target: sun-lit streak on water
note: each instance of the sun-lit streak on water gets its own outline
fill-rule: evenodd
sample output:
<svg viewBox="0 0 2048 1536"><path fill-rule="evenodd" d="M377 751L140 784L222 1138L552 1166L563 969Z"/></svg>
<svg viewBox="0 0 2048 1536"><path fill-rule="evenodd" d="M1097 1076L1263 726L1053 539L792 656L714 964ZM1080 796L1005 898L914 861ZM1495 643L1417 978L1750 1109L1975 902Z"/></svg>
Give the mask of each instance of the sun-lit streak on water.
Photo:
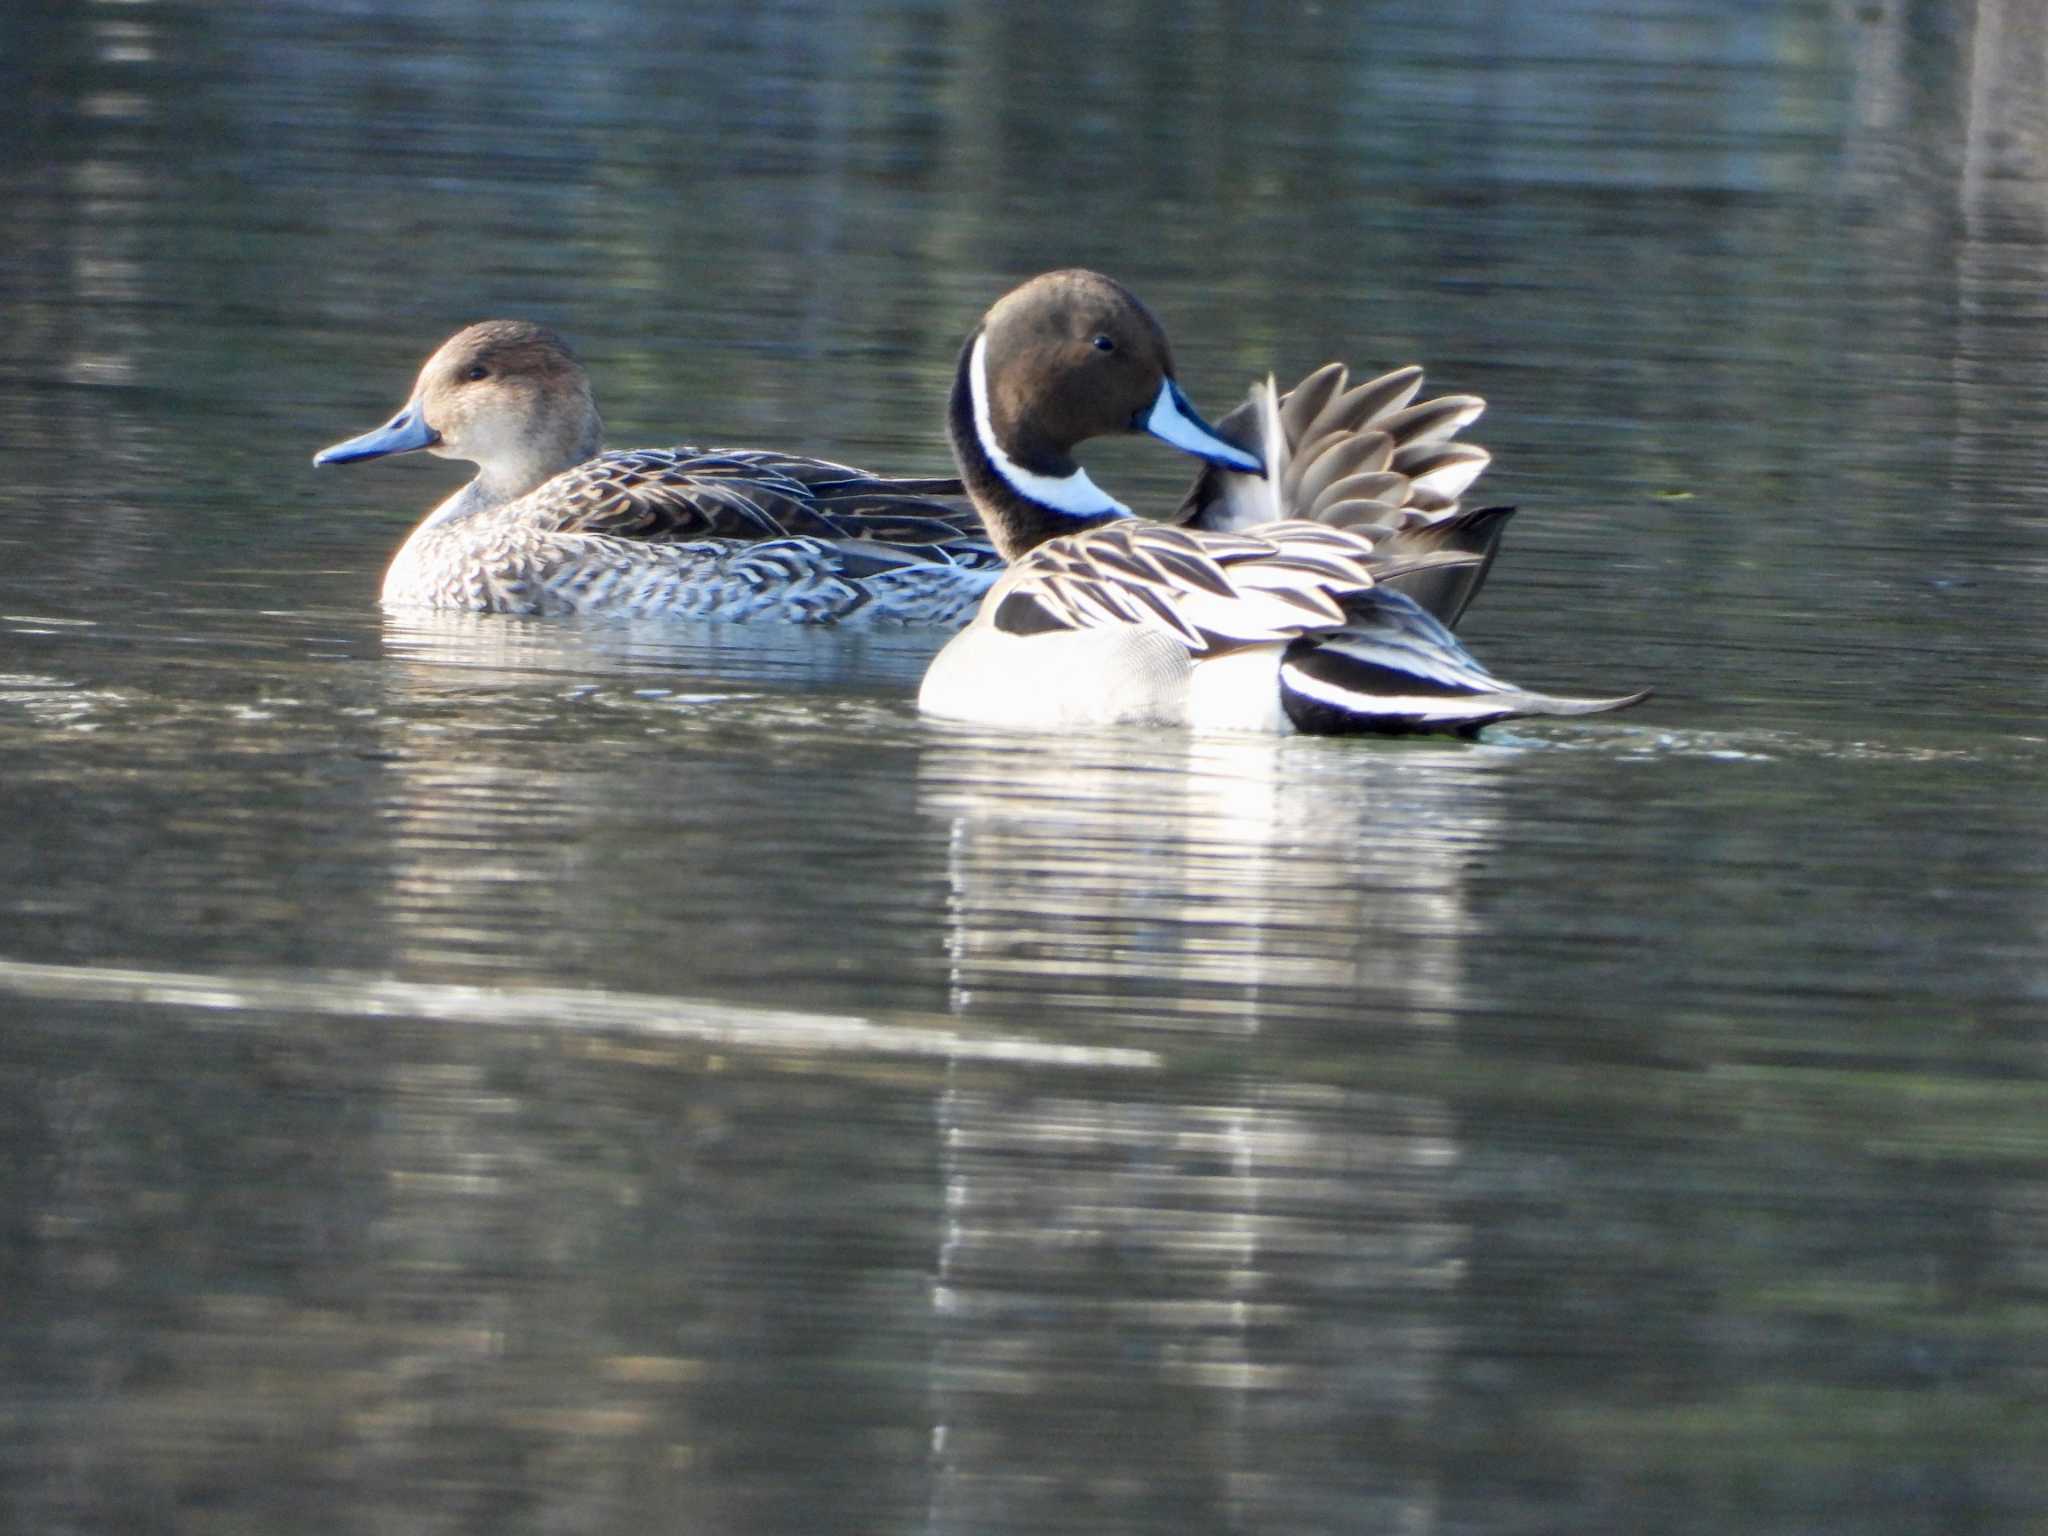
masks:
<svg viewBox="0 0 2048 1536"><path fill-rule="evenodd" d="M397 1018L571 1032L600 1032L797 1055L941 1056L950 1060L1015 1062L1046 1066L1140 1069L1160 1064L1155 1052L1049 1044L1024 1039L974 1038L949 1029L642 995L541 988L515 990L425 985L375 977L268 980L250 977L0 961L0 990L19 997L219 1011L250 1025L275 1015L322 1015L349 1018Z"/></svg>

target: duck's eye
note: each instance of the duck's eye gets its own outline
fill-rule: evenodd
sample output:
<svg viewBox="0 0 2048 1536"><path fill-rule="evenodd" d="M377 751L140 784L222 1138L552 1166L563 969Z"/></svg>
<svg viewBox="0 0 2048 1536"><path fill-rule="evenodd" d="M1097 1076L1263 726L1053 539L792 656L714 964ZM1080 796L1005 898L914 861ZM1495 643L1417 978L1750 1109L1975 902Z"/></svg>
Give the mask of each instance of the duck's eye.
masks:
<svg viewBox="0 0 2048 1536"><path fill-rule="evenodd" d="M490 375L487 367L481 364L474 364L463 371L462 378L466 381L481 381Z"/></svg>
<svg viewBox="0 0 2048 1536"><path fill-rule="evenodd" d="M1105 334L1098 334L1092 338L1092 345L1099 351L1112 353L1115 349L1115 342L1111 337Z"/></svg>

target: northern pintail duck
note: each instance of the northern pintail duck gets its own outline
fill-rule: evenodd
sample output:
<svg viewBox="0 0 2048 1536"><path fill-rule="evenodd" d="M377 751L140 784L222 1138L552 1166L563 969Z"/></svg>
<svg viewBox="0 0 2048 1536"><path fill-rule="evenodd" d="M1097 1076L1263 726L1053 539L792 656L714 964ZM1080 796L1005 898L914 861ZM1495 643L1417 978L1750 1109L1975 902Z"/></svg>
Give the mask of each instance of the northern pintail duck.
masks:
<svg viewBox="0 0 2048 1536"><path fill-rule="evenodd" d="M477 476L428 515L397 552L382 586L384 604L500 612L836 622L961 623L997 577L1000 563L972 512L946 498L962 491L954 479L890 479L829 461L757 450L675 448L600 452L602 429L586 373L557 334L529 322L487 321L458 332L426 361L406 406L383 427L319 452L316 466L420 450L477 464Z"/></svg>
<svg viewBox="0 0 2048 1536"><path fill-rule="evenodd" d="M950 399L949 434L966 485L1009 569L926 672L919 706L937 717L1028 727L1145 723L1284 732L1472 733L1515 715L1580 715L1625 707L1647 696L1570 699L1519 689L1491 675L1449 631L1487 573L1510 508L1459 509L1458 498L1489 460L1484 451L1451 439L1484 408L1477 398L1457 395L1413 405L1423 375L1412 367L1347 389L1343 369L1323 368L1282 399L1268 380L1217 429L1195 415L1174 378L1169 344L1159 324L1131 292L1095 272L1059 271L1031 280L998 302L966 341ZM1208 463L1173 523L1140 519L1096 486L1071 455L1086 438L1122 431L1146 431Z"/></svg>

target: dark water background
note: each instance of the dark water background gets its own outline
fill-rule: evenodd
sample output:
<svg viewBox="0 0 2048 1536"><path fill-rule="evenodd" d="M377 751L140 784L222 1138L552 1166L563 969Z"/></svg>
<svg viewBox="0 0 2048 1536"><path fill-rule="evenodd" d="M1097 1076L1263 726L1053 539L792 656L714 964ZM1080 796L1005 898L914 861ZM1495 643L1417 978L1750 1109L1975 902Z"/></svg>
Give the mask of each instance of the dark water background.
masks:
<svg viewBox="0 0 2048 1536"><path fill-rule="evenodd" d="M20 1532L2038 1532L2048 1525L2048 629L2048 33L2037 5L1921 3L852 4L12 2L0 18L0 1524ZM307 455L388 416L422 355L461 322L509 314L558 324L590 363L616 444L753 441L937 473L940 405L959 336L1010 282L1068 262L1110 269L1163 315L1197 403L1221 411L1255 373L1425 360L1436 384L1489 396L1490 493L1526 509L1467 635L1508 676L1578 691L1657 685L1656 702L1612 721L1496 730L1478 747L1102 734L1052 742L922 724L909 703L930 637L381 616L381 565L457 471L419 460L312 473ZM1093 455L1097 478L1140 506L1172 497L1184 464L1142 443Z"/></svg>

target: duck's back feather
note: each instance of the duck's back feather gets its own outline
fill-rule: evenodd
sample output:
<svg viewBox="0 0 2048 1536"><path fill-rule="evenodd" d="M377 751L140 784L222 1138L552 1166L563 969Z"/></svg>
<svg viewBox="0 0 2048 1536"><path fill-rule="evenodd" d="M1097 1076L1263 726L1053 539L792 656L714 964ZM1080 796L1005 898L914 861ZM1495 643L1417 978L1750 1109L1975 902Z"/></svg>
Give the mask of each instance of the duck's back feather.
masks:
<svg viewBox="0 0 2048 1536"><path fill-rule="evenodd" d="M1041 544L1010 567L989 598L988 623L1014 637L1108 625L1132 625L1165 631L1196 654L1215 655L1343 624L1349 602L1379 582L1412 571L1471 564L1477 557L1453 551L1382 556L1369 541L1347 531L1301 520L1270 523L1246 533L1193 533L1168 525L1132 519Z"/></svg>
<svg viewBox="0 0 2048 1536"><path fill-rule="evenodd" d="M923 558L989 569L999 564L972 510L944 499L964 494L957 478L879 478L842 464L758 450L710 450L682 447L604 453L557 476L506 509L506 514L546 532L663 544L710 539L751 540L799 537L833 541L869 541L916 550Z"/></svg>
<svg viewBox="0 0 2048 1536"><path fill-rule="evenodd" d="M1332 362L1312 373L1283 395L1268 380L1218 423L1218 434L1265 457L1269 472L1262 478L1211 465L1200 473L1174 518L1188 528L1235 533L1286 517L1347 529L1369 538L1384 557L1453 552L1476 558L1380 576L1381 583L1411 596L1446 624L1454 624L1483 583L1512 507L1460 510L1459 499L1491 461L1486 449L1452 440L1485 410L1482 398L1454 394L1416 403L1424 375L1412 365L1351 386L1344 366Z"/></svg>

